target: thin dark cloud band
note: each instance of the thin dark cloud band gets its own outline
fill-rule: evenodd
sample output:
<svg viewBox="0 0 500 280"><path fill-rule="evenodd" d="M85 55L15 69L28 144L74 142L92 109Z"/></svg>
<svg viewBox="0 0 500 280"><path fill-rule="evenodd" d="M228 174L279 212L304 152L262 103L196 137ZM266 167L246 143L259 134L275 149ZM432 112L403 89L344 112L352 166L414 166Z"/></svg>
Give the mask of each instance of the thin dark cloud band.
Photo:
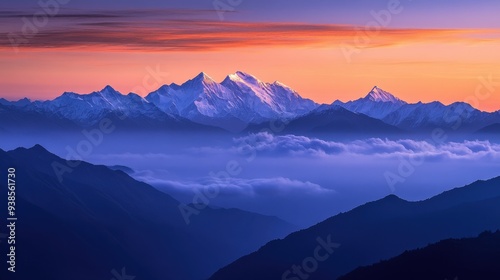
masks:
<svg viewBox="0 0 500 280"><path fill-rule="evenodd" d="M332 47L346 45L358 48L379 47L418 42L446 42L467 41L482 36L490 40L500 40L499 30L447 29L412 29L382 28L378 31L365 32L362 26L331 24L316 24L288 22L233 22L208 19L215 11L199 10L127 10L110 12L100 11L82 13L66 12L48 18L48 23L38 27L34 25L29 27L24 19L29 19L30 14L22 13L0 12L0 20L3 26L0 33L0 48L10 48L14 45L19 48L66 48L70 49L91 48L98 50L106 50L110 49L118 51L140 50L145 51L209 51L254 46L305 46Z"/></svg>

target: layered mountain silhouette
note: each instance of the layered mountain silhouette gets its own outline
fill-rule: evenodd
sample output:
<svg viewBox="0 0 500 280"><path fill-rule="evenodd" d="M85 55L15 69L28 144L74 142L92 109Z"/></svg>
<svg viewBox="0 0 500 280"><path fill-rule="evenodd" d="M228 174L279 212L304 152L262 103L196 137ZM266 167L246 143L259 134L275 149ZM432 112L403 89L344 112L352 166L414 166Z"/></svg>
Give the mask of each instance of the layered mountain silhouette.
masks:
<svg viewBox="0 0 500 280"><path fill-rule="evenodd" d="M260 127L273 120L298 121L298 130L303 130L303 121L311 121L307 125L315 129L331 132L343 132L347 127L362 133L368 125L373 130L380 128L382 132L398 129L405 131L425 131L438 127L451 132L474 132L491 125L500 124L500 111L490 113L477 110L467 103L459 102L447 105L438 102L410 104L375 86L365 97L349 102L336 101L331 104L317 104L311 100L302 97L294 90L280 82L266 83L247 73L239 71L227 76L220 84L203 72L192 79L180 85L176 84L165 85L143 97L133 93L123 95L109 86L89 94L65 93L53 100L41 101L31 101L25 98L17 101L0 100L0 128L7 130L30 125L39 128L64 128L68 126L87 127L94 125L104 118L115 120L125 127L138 128L199 130L207 127L217 127L232 131L241 131L248 127ZM319 121L318 112L334 110L326 117L332 120L332 126ZM344 121L347 113L338 111L339 106L357 115L351 115L355 120ZM372 118L384 123L371 125ZM341 114L337 119L336 113Z"/></svg>
<svg viewBox="0 0 500 280"><path fill-rule="evenodd" d="M471 280L476 279L500 279L500 266L498 265L500 261L500 230L494 233L490 232L485 232L475 238L457 239L449 239L433 244L421 249L409 251L387 261L384 261L371 266L359 268L352 272L340 278L341 280L384 279L404 279L415 280L419 279L438 280L448 279L452 280L457 279Z"/></svg>
<svg viewBox="0 0 500 280"><path fill-rule="evenodd" d="M486 230L500 230L500 177L486 181L479 181L464 187L451 190L424 201L408 202L392 194L380 200L363 205L348 212L337 215L309 228L291 234L284 239L272 241L253 253L243 257L216 272L210 280L244 279L334 279L359 267L369 265L399 255L405 251L423 247L431 243L450 238L473 237ZM319 238L328 243L337 245L326 256L324 251L318 252Z"/></svg>
<svg viewBox="0 0 500 280"><path fill-rule="evenodd" d="M319 108L304 116L292 120L285 126L284 133L327 133L334 132L354 134L361 133L369 133L370 135L399 133L403 130L385 123L383 121L373 118L361 113L355 113L340 106L328 106L327 108L320 106Z"/></svg>
<svg viewBox="0 0 500 280"><path fill-rule="evenodd" d="M426 130L438 127L451 131L461 131L472 132L482 127L499 122L500 112L498 111L493 113L483 112L474 108L469 104L462 102L453 103L447 106L439 102L424 103L420 102L414 104L410 104L375 86L366 97L345 103L336 100L332 105L341 106L353 112L361 113L380 120L390 125L410 131L417 131Z"/></svg>
<svg viewBox="0 0 500 280"><path fill-rule="evenodd" d="M16 215L18 219L16 227L16 279L113 279L113 270L121 274L122 268L126 269L127 275L132 275L139 279L205 279L217 269L242 255L249 253L268 241L292 232L295 227L277 218L238 210L206 207L196 215L191 215L188 225L179 209L180 202L148 185L135 180L122 171L75 161L68 162L54 155L38 145L30 149L20 148L7 152L0 150L0 170L16 168ZM11 279L12 275L6 269L2 269L2 279ZM60 181L54 169L64 172ZM1 197L2 205L7 205L7 195ZM2 211L0 218L6 220L7 211ZM6 185L2 184L2 192L7 192Z"/></svg>

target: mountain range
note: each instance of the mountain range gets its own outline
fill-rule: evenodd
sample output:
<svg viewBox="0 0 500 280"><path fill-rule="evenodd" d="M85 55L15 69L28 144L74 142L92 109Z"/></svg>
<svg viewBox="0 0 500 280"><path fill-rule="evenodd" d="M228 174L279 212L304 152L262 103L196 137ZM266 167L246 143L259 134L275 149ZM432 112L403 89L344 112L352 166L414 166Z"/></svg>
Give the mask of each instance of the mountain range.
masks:
<svg viewBox="0 0 500 280"><path fill-rule="evenodd" d="M67 92L52 100L42 101L32 101L26 98L16 101L0 100L0 129L6 130L13 129L12 123L16 122L16 127L33 124L38 127L53 126L62 128L74 126L81 127L93 126L105 117L115 119L131 127L173 129L200 129L210 127L216 127L231 131L239 131L264 125L272 120L284 120L288 123L296 121L299 132L309 126L311 131L332 133L343 132L347 127L349 131L364 132L368 126L373 131L425 131L438 127L453 132L474 132L500 123L500 111L491 113L478 110L466 103L458 102L448 105L438 102L410 104L375 86L365 97L353 101L345 102L337 100L330 104L318 104L309 99L303 98L294 90L280 82L266 83L249 74L240 71L229 75L220 84L203 72L180 85L174 83L165 85L143 97L133 93L125 95L108 86L99 91L86 94ZM288 132L295 132L290 127Z"/></svg>

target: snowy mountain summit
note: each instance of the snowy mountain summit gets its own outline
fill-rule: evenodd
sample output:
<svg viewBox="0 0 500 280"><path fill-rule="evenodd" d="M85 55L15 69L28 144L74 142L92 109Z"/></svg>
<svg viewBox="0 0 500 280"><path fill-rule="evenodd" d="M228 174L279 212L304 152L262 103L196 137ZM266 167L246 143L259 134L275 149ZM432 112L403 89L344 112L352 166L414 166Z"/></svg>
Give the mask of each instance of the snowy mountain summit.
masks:
<svg viewBox="0 0 500 280"><path fill-rule="evenodd" d="M367 99L377 102L390 102L396 104L406 104L406 102L405 102L388 92L383 90L376 86L368 93L368 95L364 98Z"/></svg>
<svg viewBox="0 0 500 280"><path fill-rule="evenodd" d="M398 128L409 130L415 130L454 125L460 120L461 129L469 131L500 123L500 111L491 113L479 111L463 101L447 105L437 102L409 104L387 91L375 86L363 97L345 103L337 100L331 104L318 105L314 101L302 97L293 89L280 82L265 82L250 74L238 71L227 76L221 82L217 82L204 72L179 85L174 83L165 85L143 97L134 93L122 94L109 85L98 91L86 94L67 92L52 100L42 101L32 101L26 98L18 101L10 101L0 98L0 115L6 123L16 123L24 119L28 123L54 123L59 126L75 124L81 127L91 127L104 118L119 119L126 126L155 128L218 127L231 131L241 131L252 124L263 124L273 120L283 119L305 121L297 127L314 127L332 117L336 122L348 120L352 126L363 118L362 114ZM343 128L344 124L330 127ZM3 125L0 121L0 132Z"/></svg>
<svg viewBox="0 0 500 280"><path fill-rule="evenodd" d="M364 97L353 101L351 101L344 103L338 100L331 104L343 107L353 112L360 113L367 115L374 118L381 119L408 103L400 99L388 92L383 90L376 86Z"/></svg>
<svg viewBox="0 0 500 280"><path fill-rule="evenodd" d="M203 72L181 85L172 84L163 86L149 95L145 98L166 113L180 116L197 122L210 123L215 119L226 121L231 120L239 120L246 123L253 122L260 122L268 119L281 118L293 118L308 113L318 105L311 100L303 98L296 92L290 88L278 82L270 83L262 82L252 75L240 71L229 75L219 84Z"/></svg>

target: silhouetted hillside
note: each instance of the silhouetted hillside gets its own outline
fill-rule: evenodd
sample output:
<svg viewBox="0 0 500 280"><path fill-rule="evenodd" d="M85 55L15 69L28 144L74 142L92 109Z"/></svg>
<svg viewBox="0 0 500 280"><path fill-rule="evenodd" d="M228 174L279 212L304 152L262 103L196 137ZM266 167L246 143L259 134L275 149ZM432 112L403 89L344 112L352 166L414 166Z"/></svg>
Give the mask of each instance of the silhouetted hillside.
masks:
<svg viewBox="0 0 500 280"><path fill-rule="evenodd" d="M232 209L214 209L207 207L191 217L191 223L187 225L179 209L179 202L169 196L144 183L136 181L123 172L82 162L66 162L38 145L30 149L21 148L7 152L0 150L0 169L6 178L5 171L11 167L16 169L16 209L17 223L16 257L17 279L85 280L90 279L113 279L112 270L120 271L124 266L127 273L141 279L202 279L217 269L233 260L258 248L264 243L293 231L294 227L276 218ZM61 182L54 171L53 166L66 171ZM7 205L7 195L1 196L1 205ZM0 218L5 222L7 211L1 211ZM2 260L5 260L4 248L2 243ZM2 192L6 192L6 185L2 183ZM3 268L1 274L6 276L7 270Z"/></svg>
<svg viewBox="0 0 500 280"><path fill-rule="evenodd" d="M476 238L460 239L448 239L428 246L424 248L406 252L390 260L381 262L371 266L359 268L339 279L343 280L382 279L401 279L416 280L424 279L433 280L454 279L465 280L488 279L500 279L500 230L494 233L484 232Z"/></svg>
<svg viewBox="0 0 500 280"><path fill-rule="evenodd" d="M281 279L295 279L291 277L306 277L310 280L319 279L334 279L362 265L369 265L379 261L393 257L407 250L418 248L448 238L458 238L475 236L485 230L500 230L500 177L486 181L479 181L465 187L448 191L425 201L409 202L392 195L378 201L372 202L335 216L307 229L293 233L284 239L270 242L257 251L238 260L215 273L210 279L215 280L237 279L242 280L258 279L262 280ZM326 242L329 237L332 248L334 243L341 245L333 249L326 259L321 261L311 259L316 253L319 238ZM302 266L301 270L294 271L293 266Z"/></svg>

